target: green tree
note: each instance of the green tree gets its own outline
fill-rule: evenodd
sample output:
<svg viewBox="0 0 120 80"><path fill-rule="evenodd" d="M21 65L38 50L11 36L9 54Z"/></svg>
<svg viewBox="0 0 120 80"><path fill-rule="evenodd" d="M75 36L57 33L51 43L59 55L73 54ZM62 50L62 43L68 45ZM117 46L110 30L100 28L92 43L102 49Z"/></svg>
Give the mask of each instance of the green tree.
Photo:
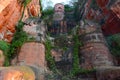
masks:
<svg viewBox="0 0 120 80"><path fill-rule="evenodd" d="M107 39L108 44L111 52L114 56L119 57L120 57L120 34L116 34L116 35L109 36Z"/></svg>
<svg viewBox="0 0 120 80"><path fill-rule="evenodd" d="M9 65L9 52L8 54L9 48L9 44L6 42L1 40L0 43L0 50L2 50L5 57L5 61L4 65L7 66Z"/></svg>
<svg viewBox="0 0 120 80"><path fill-rule="evenodd" d="M48 67L54 72L56 71L56 68L54 59L51 54L52 45L50 40L47 39L45 43L45 45L46 51L44 52L46 52L45 57L46 58Z"/></svg>
<svg viewBox="0 0 120 80"><path fill-rule="evenodd" d="M73 11L74 9L74 7L67 4L65 6L64 4L65 12Z"/></svg>
<svg viewBox="0 0 120 80"><path fill-rule="evenodd" d="M47 8L46 9L42 11L42 17L44 17L52 15L54 12L53 8L51 7Z"/></svg>

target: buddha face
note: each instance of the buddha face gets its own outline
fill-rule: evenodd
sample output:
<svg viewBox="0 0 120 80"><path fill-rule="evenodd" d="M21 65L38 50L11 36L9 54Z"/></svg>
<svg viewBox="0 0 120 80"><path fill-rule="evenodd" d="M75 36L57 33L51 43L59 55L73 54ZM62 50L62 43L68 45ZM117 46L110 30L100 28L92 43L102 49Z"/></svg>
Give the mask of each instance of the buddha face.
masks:
<svg viewBox="0 0 120 80"><path fill-rule="evenodd" d="M3 52L4 51L0 50L0 67L3 66L5 59L4 54L3 56Z"/></svg>

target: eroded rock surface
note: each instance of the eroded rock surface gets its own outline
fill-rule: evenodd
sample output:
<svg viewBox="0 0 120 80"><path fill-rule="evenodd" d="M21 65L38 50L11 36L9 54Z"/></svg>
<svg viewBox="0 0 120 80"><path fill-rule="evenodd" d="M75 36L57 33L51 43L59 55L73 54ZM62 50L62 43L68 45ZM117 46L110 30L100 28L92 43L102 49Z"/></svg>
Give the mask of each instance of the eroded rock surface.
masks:
<svg viewBox="0 0 120 80"><path fill-rule="evenodd" d="M35 66L33 65L40 67L42 67L44 70L45 64L45 48L43 44L35 42L27 42L29 43L25 43L21 48L20 52L18 56L18 60L17 58L18 62L17 60L17 65L24 65Z"/></svg>
<svg viewBox="0 0 120 80"><path fill-rule="evenodd" d="M113 5L112 5L111 9L118 17L120 20L120 1L115 1L117 2Z"/></svg>
<svg viewBox="0 0 120 80"><path fill-rule="evenodd" d="M96 9L90 8L91 6L92 0L88 0L88 2L87 2L85 7L85 11L84 16L85 14L86 19L90 20L94 20L101 24L103 26L101 27L104 34L104 35L108 36L109 35L115 34L120 32L120 27L119 29L120 21L120 1L118 0L96 0L96 4L97 6L94 7L99 7ZM92 4L94 6L95 4Z"/></svg>
<svg viewBox="0 0 120 80"><path fill-rule="evenodd" d="M110 67L102 67L98 69L97 70L97 80L120 80L120 67L114 67L116 66L112 67L108 66Z"/></svg>
<svg viewBox="0 0 120 80"><path fill-rule="evenodd" d="M20 65L24 66L27 65L28 66L35 72L36 80L44 80L44 73L46 72L46 68L45 53L45 48L43 44L35 42L27 42L29 43L25 43L21 48L19 55L17 56L16 57L12 62L13 65Z"/></svg>
<svg viewBox="0 0 120 80"><path fill-rule="evenodd" d="M109 50L106 44L106 42L102 33L99 27L100 26L95 23L90 21L86 21L87 25L86 23L83 27L82 26L80 30L83 30L81 33L83 44L84 44L81 48L81 56L82 54L81 62L82 60L81 65L81 67L84 68L89 69L93 68L97 68L101 66L112 66L113 64L113 62L112 55L111 55Z"/></svg>
<svg viewBox="0 0 120 80"><path fill-rule="evenodd" d="M0 0L0 40L4 40L8 42L11 42L13 35L15 31L15 25L16 25L18 21L21 17L23 10L23 6L21 6L19 2L17 1L19 0ZM23 21L29 17L32 16L37 16L39 15L40 17L40 11L39 0L32 0L28 5L25 10L25 15L24 13Z"/></svg>
<svg viewBox="0 0 120 80"><path fill-rule="evenodd" d="M0 80L35 80L35 74L32 70L32 69L26 66L17 66L15 67L1 67L0 70Z"/></svg>

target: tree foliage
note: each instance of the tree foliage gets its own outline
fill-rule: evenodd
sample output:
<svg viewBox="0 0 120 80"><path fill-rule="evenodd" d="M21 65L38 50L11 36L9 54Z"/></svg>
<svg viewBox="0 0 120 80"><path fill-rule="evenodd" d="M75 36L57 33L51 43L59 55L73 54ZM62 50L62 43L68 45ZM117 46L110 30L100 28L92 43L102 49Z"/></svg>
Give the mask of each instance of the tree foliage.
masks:
<svg viewBox="0 0 120 80"><path fill-rule="evenodd" d="M24 23L21 21L19 21L17 26L16 27L16 31L14 35L13 39L11 43L8 57L10 61L14 56L16 56L19 51L19 50L23 44L27 41L28 36L27 36L26 32L23 31L23 29Z"/></svg>
<svg viewBox="0 0 120 80"><path fill-rule="evenodd" d="M9 48L9 44L6 42L1 40L0 43L0 50L2 50L5 57L5 60L4 65L7 66L9 65L9 57L8 59L9 55L9 52L8 54Z"/></svg>
<svg viewBox="0 0 120 80"><path fill-rule="evenodd" d="M18 0L19 3L25 6L27 6L27 4L28 4L33 0Z"/></svg>
<svg viewBox="0 0 120 80"><path fill-rule="evenodd" d="M55 62L51 54L52 45L50 40L47 39L45 43L46 52L45 57L46 58L48 67L49 67L54 73L56 69Z"/></svg>
<svg viewBox="0 0 120 80"><path fill-rule="evenodd" d="M92 0L92 4L91 2L90 7L91 8L95 10L98 10L99 9L99 5L98 7L96 0Z"/></svg>
<svg viewBox="0 0 120 80"><path fill-rule="evenodd" d="M48 8L42 11L42 17L43 19L49 16L53 15L54 11L55 10L51 7Z"/></svg>
<svg viewBox="0 0 120 80"><path fill-rule="evenodd" d="M1 50L5 53L7 53L9 49L9 44L7 42L0 40L0 50Z"/></svg>
<svg viewBox="0 0 120 80"><path fill-rule="evenodd" d="M74 42L73 55L73 64L72 75L76 75L79 71L80 67L79 66L79 58L78 53L79 55L79 49L80 43L79 42L78 35L74 35L74 39L73 37Z"/></svg>
<svg viewBox="0 0 120 80"><path fill-rule="evenodd" d="M74 7L67 4L65 6L64 4L65 12L73 11L74 9Z"/></svg>
<svg viewBox="0 0 120 80"><path fill-rule="evenodd" d="M114 56L119 57L120 57L120 34L116 34L116 35L109 36L107 39L108 44L111 52Z"/></svg>

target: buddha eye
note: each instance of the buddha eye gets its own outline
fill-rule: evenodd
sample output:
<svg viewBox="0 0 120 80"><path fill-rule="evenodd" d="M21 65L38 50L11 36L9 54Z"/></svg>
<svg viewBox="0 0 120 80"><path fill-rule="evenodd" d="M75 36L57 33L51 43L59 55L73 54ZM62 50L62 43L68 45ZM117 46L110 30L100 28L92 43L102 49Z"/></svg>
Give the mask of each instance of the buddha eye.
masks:
<svg viewBox="0 0 120 80"><path fill-rule="evenodd" d="M59 7L57 8L61 9L63 8Z"/></svg>

